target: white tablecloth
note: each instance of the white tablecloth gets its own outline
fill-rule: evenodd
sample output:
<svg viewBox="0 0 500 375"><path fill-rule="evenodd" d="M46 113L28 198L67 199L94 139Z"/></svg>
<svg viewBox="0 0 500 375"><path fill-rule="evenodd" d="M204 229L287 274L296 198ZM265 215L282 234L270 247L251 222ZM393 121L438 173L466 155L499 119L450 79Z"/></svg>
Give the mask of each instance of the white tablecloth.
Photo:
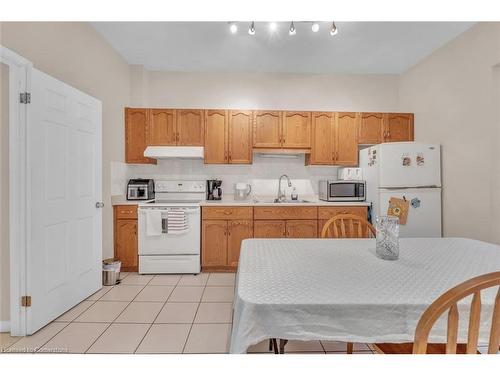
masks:
<svg viewBox="0 0 500 375"><path fill-rule="evenodd" d="M276 338L306 340L327 340L372 343L377 342L412 342L416 325L422 313L437 297L450 288L472 277L500 270L500 246L463 238L436 238L432 239L400 239L400 258L396 261L384 261L375 256L375 239L247 239L242 244L237 280L232 335L230 353L245 353L248 347L268 338ZM492 307L497 288L485 291L482 295L483 309L480 341L486 344L491 320ZM467 324L469 305L467 300L459 304L460 320L459 336L463 341ZM431 332L431 341L444 343L446 336L446 321L443 317Z"/></svg>

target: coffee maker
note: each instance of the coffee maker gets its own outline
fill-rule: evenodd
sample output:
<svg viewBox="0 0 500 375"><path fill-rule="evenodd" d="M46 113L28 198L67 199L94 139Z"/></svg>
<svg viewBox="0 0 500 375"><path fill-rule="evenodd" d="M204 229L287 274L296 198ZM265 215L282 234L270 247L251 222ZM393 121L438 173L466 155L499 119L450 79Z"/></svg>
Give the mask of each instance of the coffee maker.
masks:
<svg viewBox="0 0 500 375"><path fill-rule="evenodd" d="M214 179L212 180L207 180L207 200L221 200L222 196L222 190L221 186L223 181Z"/></svg>

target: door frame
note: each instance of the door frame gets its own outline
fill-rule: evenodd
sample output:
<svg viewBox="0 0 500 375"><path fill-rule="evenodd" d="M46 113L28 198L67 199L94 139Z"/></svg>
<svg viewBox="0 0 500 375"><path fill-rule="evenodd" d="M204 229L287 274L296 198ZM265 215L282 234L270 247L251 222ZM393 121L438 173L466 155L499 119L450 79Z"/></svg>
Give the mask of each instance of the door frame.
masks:
<svg viewBox="0 0 500 375"><path fill-rule="evenodd" d="M29 231L29 215L27 215L27 191L29 184L27 172L27 135L28 110L27 105L20 103L20 93L25 92L30 92L31 84L31 71L33 67L33 63L5 47L0 45L0 62L6 64L9 68L9 234L10 270L10 331L12 336L26 336L26 308L21 306L21 297L26 294L27 283L26 278L27 235ZM12 82L19 82L19 85L12 85Z"/></svg>

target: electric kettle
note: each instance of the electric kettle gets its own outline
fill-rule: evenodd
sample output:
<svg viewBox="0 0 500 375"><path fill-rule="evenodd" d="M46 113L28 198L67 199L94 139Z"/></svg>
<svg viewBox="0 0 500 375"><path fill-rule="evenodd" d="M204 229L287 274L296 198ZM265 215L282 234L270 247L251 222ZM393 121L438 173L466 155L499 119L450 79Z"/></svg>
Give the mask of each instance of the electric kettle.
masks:
<svg viewBox="0 0 500 375"><path fill-rule="evenodd" d="M251 185L247 183L235 183L234 200L246 200L251 192Z"/></svg>

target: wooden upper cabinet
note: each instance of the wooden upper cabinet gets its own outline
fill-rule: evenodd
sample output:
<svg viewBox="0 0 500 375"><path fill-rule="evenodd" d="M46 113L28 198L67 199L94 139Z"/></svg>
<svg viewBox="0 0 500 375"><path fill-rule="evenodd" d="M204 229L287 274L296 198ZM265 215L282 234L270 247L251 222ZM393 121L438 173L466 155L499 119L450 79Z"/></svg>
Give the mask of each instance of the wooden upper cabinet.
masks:
<svg viewBox="0 0 500 375"><path fill-rule="evenodd" d="M286 237L286 220L255 220L254 223L254 238L281 238Z"/></svg>
<svg viewBox="0 0 500 375"><path fill-rule="evenodd" d="M228 222L228 231L227 262L227 266L235 267L239 265L238 264L240 253L241 244L242 240L253 237L253 221L249 220L235 221L237 220L232 220Z"/></svg>
<svg viewBox="0 0 500 375"><path fill-rule="evenodd" d="M227 221L223 220L202 220L202 266L219 266L227 264Z"/></svg>
<svg viewBox="0 0 500 375"><path fill-rule="evenodd" d="M228 142L227 138L228 134L228 118L227 111L223 110L205 110L205 130L204 153L204 164L223 164L228 163Z"/></svg>
<svg viewBox="0 0 500 375"><path fill-rule="evenodd" d="M230 110L229 115L228 147L229 153L228 159L230 164L251 164L253 155L252 146L252 111Z"/></svg>
<svg viewBox="0 0 500 375"><path fill-rule="evenodd" d="M177 110L177 128L177 145L188 146L203 146L204 140L204 121L203 110L190 109L184 110Z"/></svg>
<svg viewBox="0 0 500 375"><path fill-rule="evenodd" d="M311 153L309 157L308 163L318 165L332 165L334 161L334 122L335 114L331 112L312 112L312 132Z"/></svg>
<svg viewBox="0 0 500 375"><path fill-rule="evenodd" d="M413 114L407 113L388 113L386 117L383 135L384 142L394 142L409 141L413 141L414 137L414 127Z"/></svg>
<svg viewBox="0 0 500 375"><path fill-rule="evenodd" d="M384 121L384 115L381 113L361 113L360 118L358 130L358 144L377 144L382 142L383 125Z"/></svg>
<svg viewBox="0 0 500 375"><path fill-rule="evenodd" d="M156 146L169 145L176 145L176 111L172 109L150 109L150 115L148 133L148 145Z"/></svg>
<svg viewBox="0 0 500 375"><path fill-rule="evenodd" d="M281 111L254 111L253 118L253 147L258 148L280 148L282 144L282 136Z"/></svg>
<svg viewBox="0 0 500 375"><path fill-rule="evenodd" d="M311 148L311 112L287 112L289 111L283 113L282 128L283 135L282 144L283 148Z"/></svg>
<svg viewBox="0 0 500 375"><path fill-rule="evenodd" d="M286 220L286 238L317 238L318 236L317 220Z"/></svg>
<svg viewBox="0 0 500 375"><path fill-rule="evenodd" d="M144 108L125 108L125 159L126 163L147 164L156 164L156 160L144 157L144 152L147 146L148 136L149 110Z"/></svg>
<svg viewBox="0 0 500 375"><path fill-rule="evenodd" d="M336 115L334 136L335 148L335 164L345 166L358 166L358 123L359 117L356 113L350 112L341 112Z"/></svg>

